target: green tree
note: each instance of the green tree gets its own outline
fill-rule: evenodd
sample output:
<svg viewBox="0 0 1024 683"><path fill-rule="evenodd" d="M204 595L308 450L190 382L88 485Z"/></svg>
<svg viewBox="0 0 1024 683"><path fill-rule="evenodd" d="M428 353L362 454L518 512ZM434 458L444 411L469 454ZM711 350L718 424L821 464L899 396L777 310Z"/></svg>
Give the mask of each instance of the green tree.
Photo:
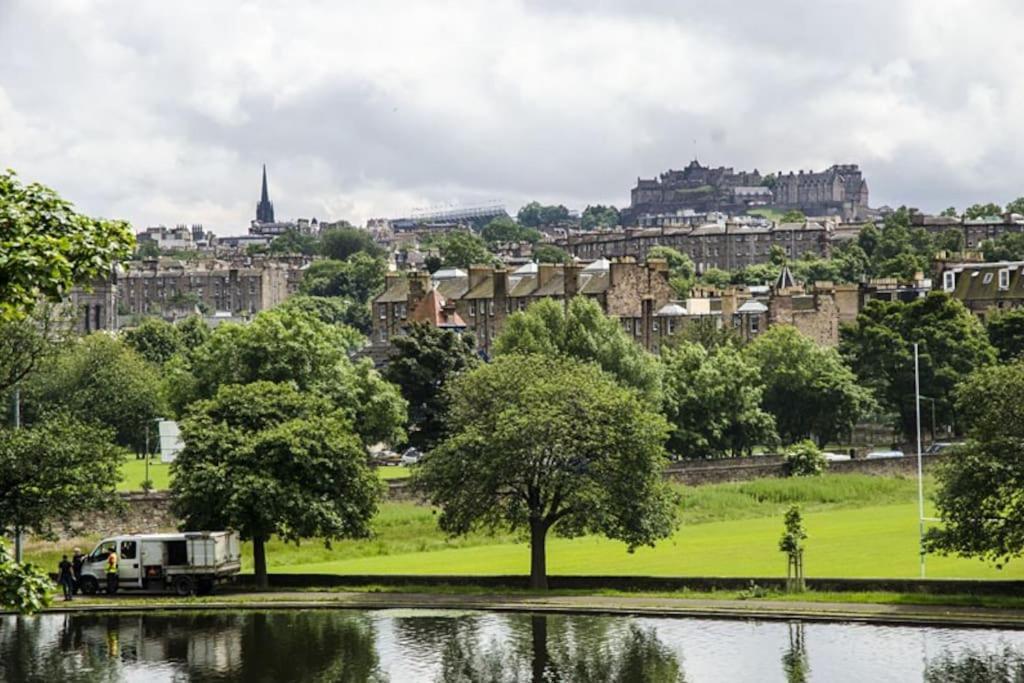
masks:
<svg viewBox="0 0 1024 683"><path fill-rule="evenodd" d="M965 219L977 219L994 216L998 216L1003 213L1003 209L997 204L991 203L980 204L976 203L967 208L964 213Z"/></svg>
<svg viewBox="0 0 1024 683"><path fill-rule="evenodd" d="M103 333L95 333L77 341L37 371L24 382L22 394L25 416L29 422L41 419L49 410L60 409L85 422L95 422L113 429L116 443L140 453L144 450L147 427L166 412L160 390L160 372L124 343Z"/></svg>
<svg viewBox="0 0 1024 683"><path fill-rule="evenodd" d="M984 256L985 260L990 262L1019 260L1024 259L1024 233L1003 233L994 239L984 240L979 246Z"/></svg>
<svg viewBox="0 0 1024 683"><path fill-rule="evenodd" d="M550 243L536 245L533 251L533 256L536 263L551 263L558 264L567 262L570 259L568 253L562 248Z"/></svg>
<svg viewBox="0 0 1024 683"><path fill-rule="evenodd" d="M60 198L56 192L38 183L23 185L13 171L0 172L0 319L22 318L31 312L42 298L55 302L63 300L74 285L86 285L98 278L107 277L115 264L130 257L136 243L127 222L95 219L76 213L70 203Z"/></svg>
<svg viewBox="0 0 1024 683"><path fill-rule="evenodd" d="M489 245L506 242L528 242L535 245L541 238L541 233L535 229L522 226L509 217L502 216L492 220L481 230L481 238Z"/></svg>
<svg viewBox="0 0 1024 683"><path fill-rule="evenodd" d="M986 328L989 340L996 350L1001 361L1006 362L1019 358L1024 350L1024 309L1015 309L1013 310L996 312L988 318Z"/></svg>
<svg viewBox="0 0 1024 683"><path fill-rule="evenodd" d="M211 330L202 317L198 315L192 315L176 323L176 326L182 339L182 349L192 349L196 348L206 341L211 336Z"/></svg>
<svg viewBox="0 0 1024 683"><path fill-rule="evenodd" d="M732 345L722 345L710 352L696 343L683 342L672 348L663 349L661 359L664 369L664 412L672 428L668 444L670 452L685 458L708 458L749 455L757 445L773 446L778 441L772 416L761 408L763 389L757 368Z"/></svg>
<svg viewBox="0 0 1024 683"><path fill-rule="evenodd" d="M958 421L953 400L954 387L973 371L995 361L995 353L980 322L958 301L943 292L931 292L927 296L908 303L875 300L868 302L855 321L841 330L840 351L863 385L871 389L882 406L897 414L902 433L910 439L915 432L913 343L919 342L921 393L935 400L936 415L940 423L957 427Z"/></svg>
<svg viewBox="0 0 1024 683"><path fill-rule="evenodd" d="M606 206L600 205L588 205L584 210L581 216L581 228L584 230L591 230L617 227L620 221L620 211L614 206Z"/></svg>
<svg viewBox="0 0 1024 683"><path fill-rule="evenodd" d="M657 359L633 341L615 320L605 315L595 301L578 296L566 304L550 299L542 299L530 305L526 311L515 313L506 320L503 330L494 343L495 356L514 354L537 354L572 357L586 362L594 362L624 385L637 390L648 400L656 404L660 399L660 368Z"/></svg>
<svg viewBox="0 0 1024 683"><path fill-rule="evenodd" d="M791 326L779 325L769 329L745 349L760 371L760 377L764 385L762 407L774 417L778 432L784 444L791 444L810 438L821 446L849 434L860 418L874 407L870 391L860 386L857 378L835 349L819 346Z"/></svg>
<svg viewBox="0 0 1024 683"><path fill-rule="evenodd" d="M301 539L322 538L327 544L336 539L368 536L380 493L380 482L367 464L365 454L348 416L325 398L300 391L290 383L255 382L250 384L222 386L213 398L193 405L181 426L185 447L172 465L174 509L189 529L237 528L244 539L253 540L254 568L257 585L267 587L265 543L274 535L298 543Z"/></svg>
<svg viewBox="0 0 1024 683"><path fill-rule="evenodd" d="M807 538L799 506L791 505L785 514L784 532L779 542L779 550L787 554L787 592L803 592L805 588L803 566L804 542Z"/></svg>
<svg viewBox="0 0 1024 683"><path fill-rule="evenodd" d="M720 289L724 289L730 285L732 281L732 274L724 270L716 268L709 268L700 275L699 280L702 284Z"/></svg>
<svg viewBox="0 0 1024 683"><path fill-rule="evenodd" d="M824 471L828 463L821 449L812 440L804 440L790 446L784 453L784 466L786 477L817 476Z"/></svg>
<svg viewBox="0 0 1024 683"><path fill-rule="evenodd" d="M320 243L316 236L304 233L298 230L289 230L274 238L267 250L271 255L282 255L297 254L311 256L318 253L321 247Z"/></svg>
<svg viewBox="0 0 1024 683"><path fill-rule="evenodd" d="M669 282L677 296L681 299L687 298L694 283L695 273L695 266L690 256L670 247L662 246L657 246L650 249L647 253L647 259L663 259L667 262L669 269Z"/></svg>
<svg viewBox="0 0 1024 683"><path fill-rule="evenodd" d="M730 283L736 285L753 286L771 284L777 279L781 270L780 268L769 263L762 263L750 265L733 272L730 277Z"/></svg>
<svg viewBox="0 0 1024 683"><path fill-rule="evenodd" d="M2 539L0 539L0 609L13 610L21 614L33 614L50 605L53 584L47 573L31 565L18 562L10 555Z"/></svg>
<svg viewBox="0 0 1024 683"><path fill-rule="evenodd" d="M362 252L358 252L345 261L332 260L328 259L314 262L308 267L302 281L301 290L304 294L316 296L341 297L361 303L366 303L384 289L386 265L383 259L374 257Z"/></svg>
<svg viewBox="0 0 1024 683"><path fill-rule="evenodd" d="M940 216L945 217L959 218L959 214L956 208L951 206L943 210L940 214Z"/></svg>
<svg viewBox="0 0 1024 683"><path fill-rule="evenodd" d="M369 305L338 297L324 297L303 295L291 296L276 308L286 310L298 310L310 314L326 323L334 325L345 325L367 335L372 331L372 319Z"/></svg>
<svg viewBox="0 0 1024 683"><path fill-rule="evenodd" d="M159 318L147 317L138 326L125 330L122 334L123 341L129 347L133 349L142 357L150 362L161 366L185 347L180 329L174 325Z"/></svg>
<svg viewBox="0 0 1024 683"><path fill-rule="evenodd" d="M935 501L943 526L929 530L926 546L929 550L983 558L1003 565L1020 555L1024 549L1024 498L1019 494L1024 486L1024 392L1024 363L1017 361L1011 364L986 367L971 374L956 390L956 404L962 420L968 427L968 441L942 464L938 471Z"/></svg>
<svg viewBox="0 0 1024 683"><path fill-rule="evenodd" d="M794 276L798 281L812 283L823 281L844 282L841 260L837 259L825 259L809 257L811 258L801 258L791 264L791 270Z"/></svg>
<svg viewBox="0 0 1024 683"><path fill-rule="evenodd" d="M1020 215L1024 215L1024 197L1018 197L1018 198L1008 203L1005 208L1005 211L1009 213L1014 213Z"/></svg>
<svg viewBox="0 0 1024 683"><path fill-rule="evenodd" d="M779 220L780 223L792 223L803 222L806 220L806 216L802 211L796 210L789 210L782 215Z"/></svg>
<svg viewBox="0 0 1024 683"><path fill-rule="evenodd" d="M472 265L484 264L485 265L494 263L496 257L488 250L484 241L479 237L471 233L462 231L457 231L444 236L437 245L444 267L468 268Z"/></svg>
<svg viewBox="0 0 1024 683"><path fill-rule="evenodd" d="M398 386L409 406L409 444L424 450L430 450L445 432L444 388L461 373L476 366L479 362L473 336L441 329L427 323L412 323L405 334L393 339L393 352L384 372L385 378Z"/></svg>
<svg viewBox="0 0 1024 683"><path fill-rule="evenodd" d="M363 337L349 328L325 323L311 313L279 308L260 313L247 325L224 324L218 327L207 342L168 368L168 391L173 408L181 415L189 404L199 399L213 398L222 386L259 382L292 382L302 391L326 396L345 414L368 445L382 441L397 443L403 439L402 427L406 419L406 406L397 388L382 379L369 358L351 361L348 354L363 345Z"/></svg>
<svg viewBox="0 0 1024 683"><path fill-rule="evenodd" d="M373 258L383 257L384 251L374 243L373 238L367 230L351 227L329 229L322 232L320 236L319 252L329 260L345 261L359 252Z"/></svg>
<svg viewBox="0 0 1024 683"><path fill-rule="evenodd" d="M62 347L71 334L73 323L68 311L61 310L58 306L42 304L34 308L23 318L9 320L0 318L0 396L6 395L7 391L26 378Z"/></svg>
<svg viewBox="0 0 1024 683"><path fill-rule="evenodd" d="M535 228L553 225L569 218L569 211L565 206L559 205L541 205L539 202L533 201L520 208L517 217L518 222L522 225Z"/></svg>
<svg viewBox="0 0 1024 683"><path fill-rule="evenodd" d="M546 539L549 531L569 537L596 532L625 542L632 548L668 536L676 526L674 496L661 475L665 464L663 443L668 428L662 417L649 409L632 391L621 387L596 367L566 358L513 354L460 375L449 385L449 436L422 462L414 479L442 511L438 521L444 531L461 535L479 527L529 529L531 550L531 587L546 588Z"/></svg>

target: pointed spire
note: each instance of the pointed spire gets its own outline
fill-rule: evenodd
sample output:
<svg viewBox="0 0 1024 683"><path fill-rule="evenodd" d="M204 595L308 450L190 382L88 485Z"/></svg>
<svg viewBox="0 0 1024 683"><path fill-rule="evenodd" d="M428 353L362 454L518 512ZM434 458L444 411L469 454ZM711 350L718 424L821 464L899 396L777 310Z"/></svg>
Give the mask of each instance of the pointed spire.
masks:
<svg viewBox="0 0 1024 683"><path fill-rule="evenodd" d="M266 165L263 164L262 182L261 199L257 206L256 217L256 222L261 223L275 223L273 205L269 198L266 169Z"/></svg>
<svg viewBox="0 0 1024 683"><path fill-rule="evenodd" d="M269 202L269 197L267 181L266 165L263 163L262 172L262 184L261 203Z"/></svg>

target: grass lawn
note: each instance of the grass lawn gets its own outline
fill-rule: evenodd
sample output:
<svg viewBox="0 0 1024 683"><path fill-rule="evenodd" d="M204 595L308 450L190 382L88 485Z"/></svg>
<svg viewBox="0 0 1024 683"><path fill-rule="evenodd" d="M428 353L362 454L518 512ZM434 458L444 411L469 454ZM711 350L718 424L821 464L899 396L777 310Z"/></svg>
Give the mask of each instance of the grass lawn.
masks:
<svg viewBox="0 0 1024 683"><path fill-rule="evenodd" d="M378 466L376 469L379 477L384 480L388 480L408 478L411 474L409 467L401 465L396 466Z"/></svg>
<svg viewBox="0 0 1024 683"><path fill-rule="evenodd" d="M121 480L118 484L117 491L142 491L142 483L145 478L145 460L132 457L125 460L121 468ZM150 476L155 491L169 490L170 482L170 465L160 462L159 458L149 460Z"/></svg>

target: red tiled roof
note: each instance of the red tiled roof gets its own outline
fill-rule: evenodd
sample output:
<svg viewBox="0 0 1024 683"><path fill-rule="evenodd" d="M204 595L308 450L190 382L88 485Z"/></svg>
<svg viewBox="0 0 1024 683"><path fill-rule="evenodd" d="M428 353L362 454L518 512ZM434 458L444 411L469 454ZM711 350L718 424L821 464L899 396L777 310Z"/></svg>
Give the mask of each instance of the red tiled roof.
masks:
<svg viewBox="0 0 1024 683"><path fill-rule="evenodd" d="M419 322L428 322L437 327L466 327L466 324L454 309L445 310L445 301L436 288L431 288L410 315L410 319Z"/></svg>

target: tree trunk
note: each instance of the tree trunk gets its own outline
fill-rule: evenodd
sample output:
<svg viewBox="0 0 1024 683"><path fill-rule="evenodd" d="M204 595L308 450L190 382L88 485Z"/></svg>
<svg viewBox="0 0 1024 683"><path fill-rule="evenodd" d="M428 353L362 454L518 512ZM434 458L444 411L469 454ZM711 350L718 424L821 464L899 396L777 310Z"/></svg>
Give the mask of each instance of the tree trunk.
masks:
<svg viewBox="0 0 1024 683"><path fill-rule="evenodd" d="M264 588L268 588L268 579L266 563L265 537L256 535L253 539L253 550L255 578L257 587Z"/></svg>
<svg viewBox="0 0 1024 683"><path fill-rule="evenodd" d="M546 571L546 540L547 526L542 519L530 519L531 533L531 571L530 584L531 588L546 590L548 586Z"/></svg>

